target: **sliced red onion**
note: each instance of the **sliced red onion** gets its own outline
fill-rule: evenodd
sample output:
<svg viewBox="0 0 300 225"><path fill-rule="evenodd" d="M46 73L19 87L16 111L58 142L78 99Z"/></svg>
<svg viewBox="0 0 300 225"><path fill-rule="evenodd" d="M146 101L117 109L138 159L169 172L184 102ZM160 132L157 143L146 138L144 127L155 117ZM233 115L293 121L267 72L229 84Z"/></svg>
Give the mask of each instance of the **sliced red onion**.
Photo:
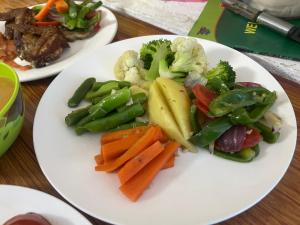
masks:
<svg viewBox="0 0 300 225"><path fill-rule="evenodd" d="M244 87L262 87L262 85L258 83L250 82L238 82L235 84L237 84Z"/></svg>
<svg viewBox="0 0 300 225"><path fill-rule="evenodd" d="M243 143L246 137L247 127L242 125L237 125L232 127L228 130L220 137L215 141L215 148L222 151L227 152L237 152L241 150L242 148Z"/></svg>

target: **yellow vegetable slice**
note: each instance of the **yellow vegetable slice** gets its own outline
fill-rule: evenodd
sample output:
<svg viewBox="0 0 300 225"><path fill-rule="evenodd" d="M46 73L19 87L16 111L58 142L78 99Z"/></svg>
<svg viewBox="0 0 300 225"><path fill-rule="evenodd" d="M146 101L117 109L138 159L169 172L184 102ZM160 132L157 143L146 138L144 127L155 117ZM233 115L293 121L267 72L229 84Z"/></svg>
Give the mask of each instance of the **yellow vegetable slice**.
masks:
<svg viewBox="0 0 300 225"><path fill-rule="evenodd" d="M186 148L191 151L195 151L195 147L185 139L181 133L179 128L175 120L174 119L172 114L164 97L157 82L155 81L154 81L151 86L149 92L149 101L148 99L149 115L150 121L158 125L167 133L170 138L172 138L181 144Z"/></svg>
<svg viewBox="0 0 300 225"><path fill-rule="evenodd" d="M160 77L156 79L156 80L160 87L163 94L179 128L185 139L189 139L191 137L192 133L191 125L190 112L191 103L185 87L177 82L168 78Z"/></svg>

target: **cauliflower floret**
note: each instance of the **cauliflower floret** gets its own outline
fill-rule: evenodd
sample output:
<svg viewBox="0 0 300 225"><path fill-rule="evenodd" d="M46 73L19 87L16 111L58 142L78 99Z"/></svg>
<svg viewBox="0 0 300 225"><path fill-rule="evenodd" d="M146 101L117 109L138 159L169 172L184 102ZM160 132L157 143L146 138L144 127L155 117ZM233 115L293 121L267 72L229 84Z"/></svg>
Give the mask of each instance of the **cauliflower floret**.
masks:
<svg viewBox="0 0 300 225"><path fill-rule="evenodd" d="M192 38L177 37L171 44L171 50L176 53L175 54L175 58L171 66L170 65L170 70L173 72L191 72L193 71L198 73L199 74L203 74L207 72L207 66L208 64L206 56L203 48L201 44L198 43L196 39Z"/></svg>
<svg viewBox="0 0 300 225"><path fill-rule="evenodd" d="M126 51L121 55L117 61L117 62L114 67L114 72L117 79L121 80L125 80L130 82L134 84L139 84L143 82L143 80L145 72L143 68L143 63L138 57L138 53L132 50L127 50L129 51Z"/></svg>

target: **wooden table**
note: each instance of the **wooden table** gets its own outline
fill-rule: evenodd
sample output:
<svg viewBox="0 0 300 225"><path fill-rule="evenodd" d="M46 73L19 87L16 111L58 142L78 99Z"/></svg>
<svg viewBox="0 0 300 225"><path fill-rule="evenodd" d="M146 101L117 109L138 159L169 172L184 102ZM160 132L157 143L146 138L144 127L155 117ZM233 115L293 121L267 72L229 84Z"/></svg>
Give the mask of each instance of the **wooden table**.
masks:
<svg viewBox="0 0 300 225"><path fill-rule="evenodd" d="M25 120L24 126L20 135L9 151L4 156L0 158L0 184L10 184L24 186L40 190L64 200L49 183L43 174L36 159L33 146L32 131L34 117L37 106L43 94L53 79L52 77L47 79L22 84L26 107ZM286 174L274 190L255 206L241 214L220 224L227 225L234 225L251 224L255 225L260 224L280 225L284 224L289 225L296 225L300 224L300 139L298 133L298 139L295 154L291 164ZM154 34L166 34L167 32L140 21L116 13L119 25L117 34L113 41L117 41L128 38L133 37ZM300 85L294 83L274 75L286 91L293 105L298 121L298 129L300 118ZM41 0L0 0L0 11L4 11L5 9L31 5L45 1ZM93 224L102 225L106 223L91 217L83 213Z"/></svg>

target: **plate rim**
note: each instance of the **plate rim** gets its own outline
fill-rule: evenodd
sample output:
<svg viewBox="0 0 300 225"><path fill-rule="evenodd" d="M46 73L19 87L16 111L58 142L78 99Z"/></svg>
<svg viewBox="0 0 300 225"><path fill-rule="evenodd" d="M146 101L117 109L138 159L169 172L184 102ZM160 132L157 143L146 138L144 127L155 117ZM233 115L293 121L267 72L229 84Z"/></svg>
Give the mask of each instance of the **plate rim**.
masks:
<svg viewBox="0 0 300 225"><path fill-rule="evenodd" d="M252 207L258 203L272 191L275 190L274 189L282 179L286 173L289 167L294 156L297 142L297 135L298 131L297 122L294 109L289 97L284 89L280 83L275 79L273 75L257 62L248 56L242 53L237 50L222 44L208 40L196 37L192 37L190 38L198 39L203 41L208 42L234 52L245 57L254 63L263 70L271 76L284 92L283 93L287 99L290 106L291 106L293 117L292 119L295 123L295 136L293 146L293 150L290 156L289 161L284 167L280 176L273 180L272 185L269 189L253 201L251 201L252 203L241 209L224 217L209 221L209 224L219 223L232 218L244 212ZM39 165L45 176L49 182L62 197L71 204L75 207L88 214L98 219L109 223L122 225L128 223L122 223L106 218L103 214L100 219L99 215L96 215L89 210L81 207L75 203L72 199L66 197L67 194L62 193L62 191L58 188L56 186L44 171L44 167L40 164L40 160L36 150L35 136L36 124L37 117L35 116L34 120L33 129L33 142L36 155ZM117 45L121 42L127 42L128 40L135 39L152 38L150 39L165 38L190 37L186 35L166 34L158 34L156 35L148 35L129 38L107 44L107 45L99 47L100 49L107 47L105 46ZM49 86L47 90L51 85L55 85L56 82L59 82L60 77L64 75L59 74L53 81ZM43 95L38 106L36 111L36 115L37 115L44 96L48 92L46 90ZM85 57L83 56L78 58L71 64L76 64L76 61L79 61ZM73 65L69 65L69 67Z"/></svg>

